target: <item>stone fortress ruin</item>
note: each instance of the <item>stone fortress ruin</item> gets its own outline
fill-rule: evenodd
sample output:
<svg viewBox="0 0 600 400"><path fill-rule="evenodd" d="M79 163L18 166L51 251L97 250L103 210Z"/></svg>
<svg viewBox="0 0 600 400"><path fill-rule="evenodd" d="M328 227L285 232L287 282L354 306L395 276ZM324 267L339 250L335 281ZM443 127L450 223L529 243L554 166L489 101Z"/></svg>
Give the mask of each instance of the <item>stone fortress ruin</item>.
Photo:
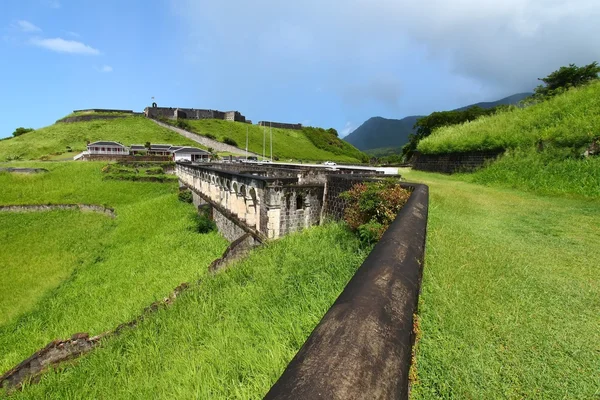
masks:
<svg viewBox="0 0 600 400"><path fill-rule="evenodd" d="M223 111L207 109L160 107L153 103L153 106L144 108L144 114L147 118L156 119L166 118L175 120L178 119L193 119L197 120L206 119L216 119L239 122L252 124L252 121L248 119L238 111ZM289 123L269 121L259 121L258 124L260 126L285 129L293 129L298 130L302 129L302 124L298 123Z"/></svg>

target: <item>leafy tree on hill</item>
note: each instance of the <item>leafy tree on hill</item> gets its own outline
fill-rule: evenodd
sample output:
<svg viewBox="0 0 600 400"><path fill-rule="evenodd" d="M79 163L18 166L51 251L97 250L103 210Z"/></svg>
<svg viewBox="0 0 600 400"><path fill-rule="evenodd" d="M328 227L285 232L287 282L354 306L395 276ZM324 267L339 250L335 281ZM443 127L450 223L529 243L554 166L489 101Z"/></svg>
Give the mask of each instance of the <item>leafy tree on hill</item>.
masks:
<svg viewBox="0 0 600 400"><path fill-rule="evenodd" d="M548 75L546 78L537 78L545 84L535 88L534 98L540 100L557 95L570 88L584 85L599 78L600 71L600 67L596 61L592 63L578 68L575 64L570 64L566 67L564 66Z"/></svg>
<svg viewBox="0 0 600 400"><path fill-rule="evenodd" d="M29 128L19 127L12 133L14 137L16 137L32 131L35 129Z"/></svg>
<svg viewBox="0 0 600 400"><path fill-rule="evenodd" d="M451 111L435 112L426 117L421 118L415 123L414 128L417 131L413 134L409 135L409 141L402 149L402 154L406 161L411 158L418 145L419 141L428 136L436 129L445 126L459 124L477 119L482 116L494 114L499 111L505 110L511 107L503 104L489 109L485 109L475 106L465 110L457 110Z"/></svg>

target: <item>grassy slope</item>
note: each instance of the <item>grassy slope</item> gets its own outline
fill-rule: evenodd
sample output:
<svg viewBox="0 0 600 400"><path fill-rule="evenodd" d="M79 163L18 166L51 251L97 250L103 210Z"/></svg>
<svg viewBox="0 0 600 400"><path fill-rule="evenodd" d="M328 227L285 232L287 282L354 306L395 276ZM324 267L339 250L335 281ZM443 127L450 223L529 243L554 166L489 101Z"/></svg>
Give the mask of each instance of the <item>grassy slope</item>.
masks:
<svg viewBox="0 0 600 400"><path fill-rule="evenodd" d="M273 155L279 157L282 161L287 159L318 160L327 160L353 162L358 162L356 151L346 149L347 155L336 154L316 147L301 130L277 129L273 128ZM212 134L221 142L225 136L235 140L240 148L245 148L246 140L246 129L248 129L248 150L262 155L263 149L263 128L256 125L212 119L214 120L186 120L198 134L208 133ZM270 156L270 142L269 129L265 127L266 137L266 157Z"/></svg>
<svg viewBox="0 0 600 400"><path fill-rule="evenodd" d="M61 373L44 375L40 383L16 394L16 398L141 398L259 399L264 396L366 256L365 251L360 251L357 239L342 226L333 224L312 228L300 234L291 235L253 252L249 257L214 277L205 279L201 284L178 298L174 305L148 318L136 330L130 330L111 340Z"/></svg>
<svg viewBox="0 0 600 400"><path fill-rule="evenodd" d="M74 211L53 211L42 213L0 213L0 241L2 248L0 252L0 263L2 270L0 277L0 317L0 326L14 319L19 315L33 308L45 292L57 286L79 265L89 262L89 256L100 251L102 236L108 233L114 226L113 220L105 216L93 213L82 213Z"/></svg>
<svg viewBox="0 0 600 400"><path fill-rule="evenodd" d="M584 159L565 158L558 149L550 150L540 153L534 150L521 150L517 149L510 152L488 166L471 174L461 174L461 178L467 181L489 185L508 187L544 195L556 195L576 197L600 198L600 157L592 157Z"/></svg>
<svg viewBox="0 0 600 400"><path fill-rule="evenodd" d="M539 140L552 143L559 147L577 147L590 143L594 137L600 134L600 82L581 88L575 89L540 104L522 109L517 109L489 117L484 117L468 123L439 129L430 136L419 143L418 150L424 153L440 153L503 148L512 148L522 146L532 146Z"/></svg>
<svg viewBox="0 0 600 400"><path fill-rule="evenodd" d="M26 175L0 173L0 204L55 203L84 203L105 204L115 208L118 217L108 224L94 222L94 217L81 216L77 219L86 226L75 227L76 231L48 239L58 243L55 254L49 249L38 256L44 258L31 265L43 279L45 263L54 264L62 254L61 249L71 249L81 243L81 247L75 248L75 269L68 258L61 272L64 277L68 269L72 270L69 276L57 285L55 272L48 273L48 279L54 278L54 283L36 289L38 301L33 305L26 305L29 311L0 326L0 372L7 370L53 339L69 337L73 333L86 331L95 334L111 328L136 316L145 306L166 295L181 282L194 280L204 275L209 263L223 252L227 244L217 233L200 235L191 231L194 208L177 200L177 183L170 184L102 180L102 163L38 163L24 162L8 164L14 166L32 166L48 168L51 172L46 174ZM15 225L8 235L15 240L1 245L19 249L27 257L35 257L27 235L31 232L49 227L48 235L59 230L58 226L50 226L52 217L42 213L28 219L33 226ZM100 247L80 240L70 243L76 233L90 229L89 240L94 240L100 232ZM5 255L9 266L18 267L24 256L19 254ZM7 303L16 293L1 291L0 302ZM31 276L31 285L36 284L40 278ZM64 222L67 227L74 223L68 217ZM0 280L10 276L4 269Z"/></svg>
<svg viewBox="0 0 600 400"><path fill-rule="evenodd" d="M4 161L9 156L19 155L24 159L36 159L42 156L53 154L60 152L66 152L66 147L70 146L73 150L72 156L86 149L86 141L108 140L119 141L126 145L135 144L143 144L148 141L152 143L166 143L201 147L197 143L185 138L142 117L127 117L122 119L106 120L96 120L87 122L67 123L59 123L7 140L0 141L0 161Z"/></svg>
<svg viewBox="0 0 600 400"><path fill-rule="evenodd" d="M413 387L412 398L417 399L446 398L486 399L491 398L592 398L598 395L600 362L598 355L600 339L600 276L598 269L600 262L600 205L598 201L542 197L500 188L484 187L442 175L401 171L410 180L423 182L430 185L430 213L426 261L420 307L422 338L417 351L418 384Z"/></svg>

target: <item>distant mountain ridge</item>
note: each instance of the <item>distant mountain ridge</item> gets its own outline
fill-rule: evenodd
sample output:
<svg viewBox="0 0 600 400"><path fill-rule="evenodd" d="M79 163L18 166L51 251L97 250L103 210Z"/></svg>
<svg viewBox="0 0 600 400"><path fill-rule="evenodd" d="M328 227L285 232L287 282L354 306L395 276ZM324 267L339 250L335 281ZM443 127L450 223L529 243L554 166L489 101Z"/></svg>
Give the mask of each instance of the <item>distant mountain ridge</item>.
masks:
<svg viewBox="0 0 600 400"><path fill-rule="evenodd" d="M400 119L389 119L381 117L373 117L369 119L343 139L362 151L383 148L400 148L408 142L408 137L414 131L413 128L418 119L425 116L418 115L414 116L410 116ZM533 93L518 93L496 101L475 103L454 110L461 111L476 106L487 109L500 105L505 105L516 104Z"/></svg>

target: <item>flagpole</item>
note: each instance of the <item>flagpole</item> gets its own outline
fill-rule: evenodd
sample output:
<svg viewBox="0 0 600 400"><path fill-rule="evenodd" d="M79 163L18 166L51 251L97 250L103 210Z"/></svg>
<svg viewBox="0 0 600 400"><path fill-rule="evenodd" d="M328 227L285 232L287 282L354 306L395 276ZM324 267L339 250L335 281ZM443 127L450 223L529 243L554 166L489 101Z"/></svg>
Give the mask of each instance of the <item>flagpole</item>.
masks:
<svg viewBox="0 0 600 400"><path fill-rule="evenodd" d="M272 124L270 121L270 159L271 163L273 161L273 157L272 134Z"/></svg>

